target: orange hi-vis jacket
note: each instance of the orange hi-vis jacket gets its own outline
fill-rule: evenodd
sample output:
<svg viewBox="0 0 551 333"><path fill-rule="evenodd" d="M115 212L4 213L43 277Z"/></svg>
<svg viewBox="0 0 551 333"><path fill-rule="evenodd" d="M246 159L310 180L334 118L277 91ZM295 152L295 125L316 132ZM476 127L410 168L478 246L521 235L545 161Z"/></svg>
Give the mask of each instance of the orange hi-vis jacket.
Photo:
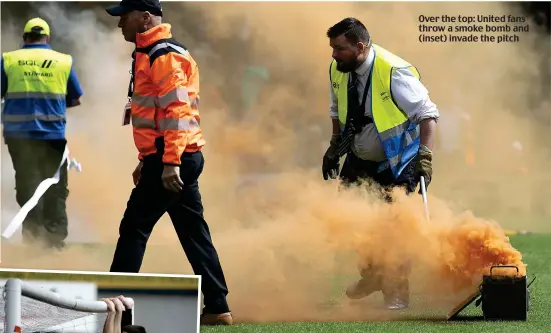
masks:
<svg viewBox="0 0 551 333"><path fill-rule="evenodd" d="M198 66L185 47L172 38L170 24L161 24L145 32L137 35L136 44L136 49L133 54L132 78L129 89L129 96L131 100L131 118L133 130L134 141L139 153L138 159L142 160L145 156L162 152L162 162L167 165L180 165L180 159L183 152L193 152L201 150L205 143L200 126L200 118L198 110L199 98L199 73Z"/></svg>

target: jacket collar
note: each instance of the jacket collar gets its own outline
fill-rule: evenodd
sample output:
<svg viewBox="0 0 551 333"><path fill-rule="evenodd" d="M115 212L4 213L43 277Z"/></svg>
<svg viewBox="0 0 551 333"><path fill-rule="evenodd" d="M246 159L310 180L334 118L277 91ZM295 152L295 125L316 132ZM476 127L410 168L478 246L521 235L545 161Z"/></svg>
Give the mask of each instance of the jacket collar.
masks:
<svg viewBox="0 0 551 333"><path fill-rule="evenodd" d="M360 76L365 75L370 69L373 64L375 57L375 52L373 48L373 46L371 46L367 57L365 61L355 70L359 77Z"/></svg>
<svg viewBox="0 0 551 333"><path fill-rule="evenodd" d="M167 39L172 37L171 30L171 25L167 23L163 23L152 28L142 33L138 33L136 36L136 48L144 48L162 39Z"/></svg>
<svg viewBox="0 0 551 333"><path fill-rule="evenodd" d="M23 49L29 49L38 48L47 49L51 49L51 47L49 44L43 43L34 43L32 44L24 44L20 47Z"/></svg>

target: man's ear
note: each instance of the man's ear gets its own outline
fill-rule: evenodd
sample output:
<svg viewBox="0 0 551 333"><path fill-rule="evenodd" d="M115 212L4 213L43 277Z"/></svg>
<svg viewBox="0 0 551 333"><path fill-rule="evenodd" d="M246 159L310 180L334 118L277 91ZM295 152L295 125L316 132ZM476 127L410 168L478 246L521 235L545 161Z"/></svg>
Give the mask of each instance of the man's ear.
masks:
<svg viewBox="0 0 551 333"><path fill-rule="evenodd" d="M151 21L151 16L150 12L146 11L144 13L143 11L142 17L144 21L145 24L149 23L150 19Z"/></svg>
<svg viewBox="0 0 551 333"><path fill-rule="evenodd" d="M368 46L362 42L358 42L357 45L357 46L359 53L363 53L367 50Z"/></svg>

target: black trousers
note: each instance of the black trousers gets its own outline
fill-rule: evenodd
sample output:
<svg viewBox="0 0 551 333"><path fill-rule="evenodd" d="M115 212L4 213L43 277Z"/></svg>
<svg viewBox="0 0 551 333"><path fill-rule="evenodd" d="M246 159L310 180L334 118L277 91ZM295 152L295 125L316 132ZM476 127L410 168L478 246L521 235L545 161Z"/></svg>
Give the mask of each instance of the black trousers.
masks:
<svg viewBox="0 0 551 333"><path fill-rule="evenodd" d="M379 164L375 162L362 160L353 153L352 152L347 155L339 176L343 183L348 186L358 182L364 179L371 179L384 188L390 189L393 187L399 186L404 188L408 194L410 194L415 191L419 183L419 179L415 179L415 160L412 160L405 168L399 177L395 179L390 168L378 173Z"/></svg>
<svg viewBox="0 0 551 333"><path fill-rule="evenodd" d="M184 185L180 194L164 189L161 178L163 170L162 155L159 153L147 156L144 160L140 181L132 191L119 230L119 236L110 272L123 272L138 273L142 264L147 242L155 225L165 212L168 212L182 246L195 274L202 276L202 288L205 306L204 312L217 314L230 311L226 299L228 290L223 272L216 249L213 245L208 225L203 216L203 207L199 188L198 179L203 170L204 164L204 158L202 152L184 153L181 158L180 175Z"/></svg>
<svg viewBox="0 0 551 333"><path fill-rule="evenodd" d="M67 142L66 140L41 140L14 138L4 138L12 161L15 172L16 198L18 205L22 207L33 195L39 185L42 181L55 175L61 161ZM60 169L60 179L58 183L51 186L45 193L38 203L28 214L22 225L24 241L30 242L34 239L42 240L49 246L60 246L68 235L68 221L66 211L66 201L69 195L68 183L67 160Z"/></svg>
<svg viewBox="0 0 551 333"><path fill-rule="evenodd" d="M350 186L364 179L371 179L385 189L383 195L385 200L390 203L392 199L389 193L393 187L399 186L405 189L408 194L414 193L419 182L415 175L415 159L408 164L399 177L395 179L389 167L378 174L379 163L361 160L353 153L349 153L346 158L340 173L340 178L345 186ZM391 267L383 267L374 265L370 265L360 268L360 274L363 279L376 280L380 290L383 292L385 299L389 301L395 298L409 301L409 284L408 277L410 273L411 263L406 259L402 264Z"/></svg>

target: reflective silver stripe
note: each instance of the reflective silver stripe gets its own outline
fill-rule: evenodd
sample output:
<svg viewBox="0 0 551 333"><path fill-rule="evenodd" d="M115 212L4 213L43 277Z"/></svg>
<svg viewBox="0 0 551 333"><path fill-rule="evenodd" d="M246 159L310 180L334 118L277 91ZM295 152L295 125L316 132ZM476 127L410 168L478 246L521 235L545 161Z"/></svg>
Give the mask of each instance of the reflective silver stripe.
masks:
<svg viewBox="0 0 551 333"><path fill-rule="evenodd" d="M185 119L166 118L159 121L160 130L184 130L186 131L199 129L199 125L196 119L192 118L191 120Z"/></svg>
<svg viewBox="0 0 551 333"><path fill-rule="evenodd" d="M148 54L149 58L150 57L157 51L163 48L166 48L171 47L178 51L180 54L185 55L187 54L187 50L181 47L171 43L165 42L166 43L161 43L157 45L153 48L151 50Z"/></svg>
<svg viewBox="0 0 551 333"><path fill-rule="evenodd" d="M419 135L419 127L417 126L411 130L407 130L410 124L411 123L407 122L390 129L380 133L380 137L382 141L388 140L392 140L393 137L395 137L401 133L405 133L404 134L405 139L401 147L402 149L409 146ZM389 162L391 166L399 165L402 153L395 156L389 159Z"/></svg>
<svg viewBox="0 0 551 333"><path fill-rule="evenodd" d="M409 146L414 140L415 138L419 137L420 133L419 130L419 126L416 126L413 130L407 131L405 136L406 138L405 146Z"/></svg>
<svg viewBox="0 0 551 333"><path fill-rule="evenodd" d="M134 93L132 97L132 103L144 107L148 107L153 108L157 107L164 108L168 107L169 104L175 101L187 102L193 107L197 108L197 101L191 101L188 94L188 90L185 88L177 88L162 96L157 97L153 96L144 96Z"/></svg>
<svg viewBox="0 0 551 333"><path fill-rule="evenodd" d="M5 94L5 99L18 99L31 98L52 99L65 99L66 95L62 94L51 93L37 92L9 92Z"/></svg>
<svg viewBox="0 0 551 333"><path fill-rule="evenodd" d="M386 140L395 136L406 130L410 123L406 121L406 122L397 126L380 133L380 136L381 140Z"/></svg>
<svg viewBox="0 0 551 333"><path fill-rule="evenodd" d="M24 122L37 120L42 121L57 121L64 120L66 119L65 115L48 115L38 114L20 115L16 115L4 114L3 113L2 118L4 122Z"/></svg>
<svg viewBox="0 0 551 333"><path fill-rule="evenodd" d="M400 154L396 156L395 156L390 159L389 158L389 163L391 166L395 166L399 163L401 158L401 154Z"/></svg>
<svg viewBox="0 0 551 333"><path fill-rule="evenodd" d="M143 107L148 107L155 108L156 106L156 97L154 96L144 96L134 93L133 92L132 99L132 103Z"/></svg>
<svg viewBox="0 0 551 333"><path fill-rule="evenodd" d="M150 128L154 129L156 128L156 124L154 120L142 118L135 115L132 115L131 119L132 123L132 126L138 128Z"/></svg>
<svg viewBox="0 0 551 333"><path fill-rule="evenodd" d="M158 97L158 106L161 108L165 108L171 103L175 101L187 102L191 104L191 102L188 94L188 90L186 88L180 87L182 88L178 88L174 89L166 94Z"/></svg>
<svg viewBox="0 0 551 333"><path fill-rule="evenodd" d="M199 99L197 98L195 98L191 100L191 107L192 109L197 110L199 105Z"/></svg>

